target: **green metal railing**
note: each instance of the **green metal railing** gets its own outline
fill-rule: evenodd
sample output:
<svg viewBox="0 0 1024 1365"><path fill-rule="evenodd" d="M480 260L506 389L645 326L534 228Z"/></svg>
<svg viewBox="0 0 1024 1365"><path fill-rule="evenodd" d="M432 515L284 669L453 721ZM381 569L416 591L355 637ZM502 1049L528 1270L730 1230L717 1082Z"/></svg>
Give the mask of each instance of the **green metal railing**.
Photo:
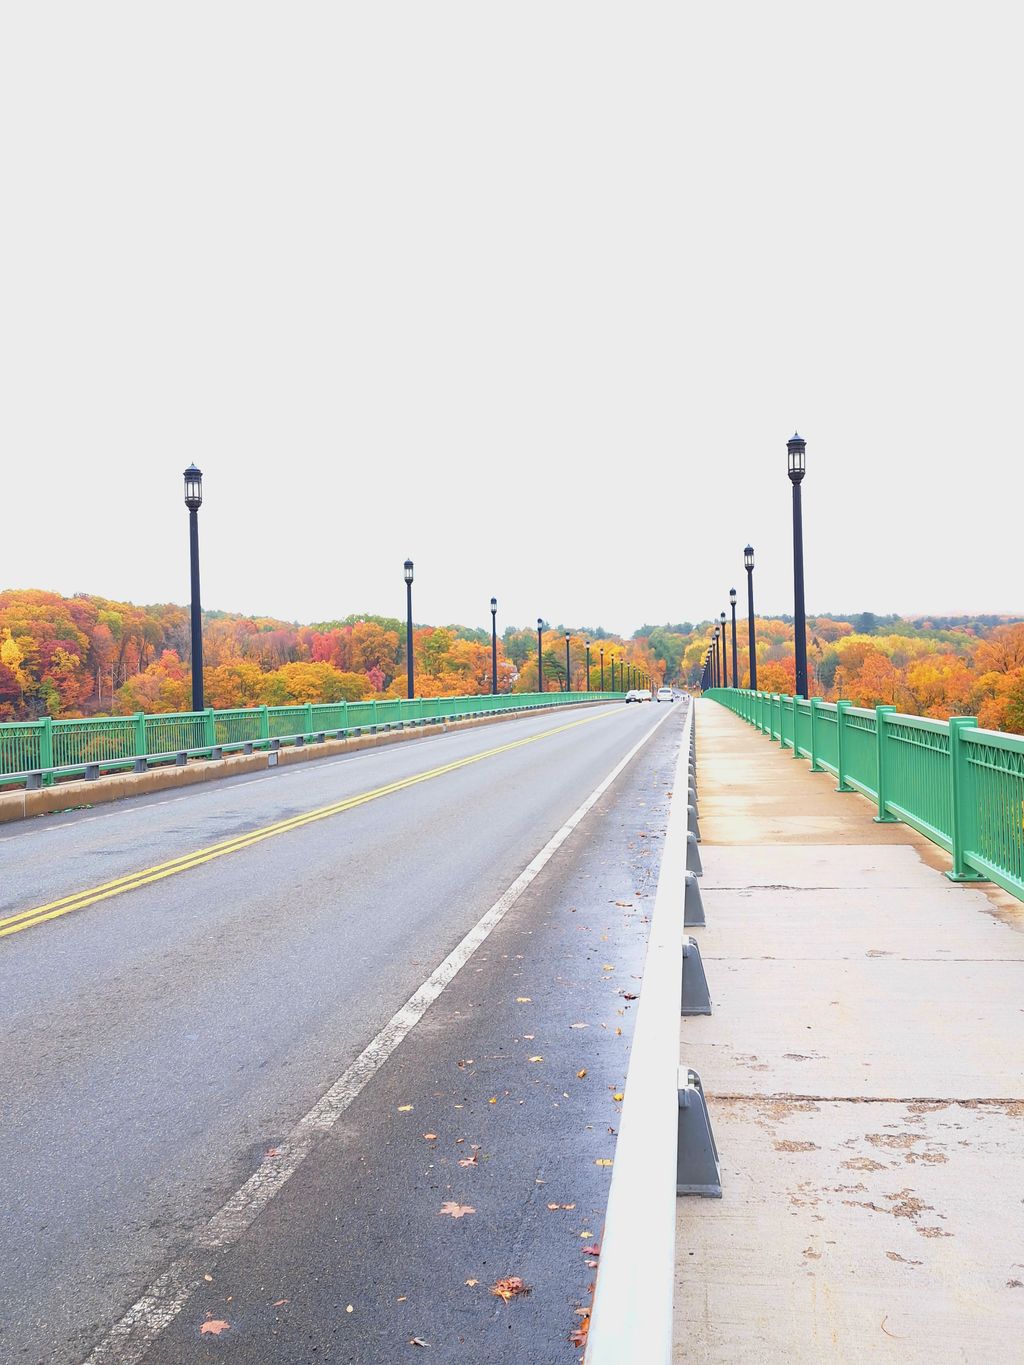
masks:
<svg viewBox="0 0 1024 1365"><path fill-rule="evenodd" d="M731 710L798 757L809 758L812 770L835 774L840 792L858 791L877 804L879 822L904 821L952 855L951 879L957 881L991 880L1024 901L1024 736L978 729L974 717L955 717L948 721L899 714L894 707L856 708L846 701L833 702L737 689L713 688L704 694Z"/></svg>
<svg viewBox="0 0 1024 1365"><path fill-rule="evenodd" d="M485 714L525 711L542 707L621 700L625 693L562 692L334 703L218 710L191 713L62 720L43 719L35 722L0 722L0 786L52 784L56 778L83 776L149 766L154 763L181 761L181 756L208 756L212 753L275 747L288 743L300 744L328 734L336 737Z"/></svg>

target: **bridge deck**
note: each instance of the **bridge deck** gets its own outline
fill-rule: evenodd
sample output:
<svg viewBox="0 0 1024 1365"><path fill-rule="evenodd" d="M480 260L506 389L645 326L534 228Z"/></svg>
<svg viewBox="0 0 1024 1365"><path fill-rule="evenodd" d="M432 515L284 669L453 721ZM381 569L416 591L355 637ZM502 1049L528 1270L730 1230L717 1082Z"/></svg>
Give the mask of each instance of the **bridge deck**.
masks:
<svg viewBox="0 0 1024 1365"><path fill-rule="evenodd" d="M945 880L946 856L905 826L874 824L874 808L860 796L834 794L835 778L817 775L712 701L696 706L706 929L699 931L715 1013L681 1021L682 1059L702 1073L722 1158L724 1199L679 1199L676 1359L701 1362L944 1361L1024 1360L1024 1204L1020 1160L1024 1128L1024 905L992 887L966 888Z"/></svg>

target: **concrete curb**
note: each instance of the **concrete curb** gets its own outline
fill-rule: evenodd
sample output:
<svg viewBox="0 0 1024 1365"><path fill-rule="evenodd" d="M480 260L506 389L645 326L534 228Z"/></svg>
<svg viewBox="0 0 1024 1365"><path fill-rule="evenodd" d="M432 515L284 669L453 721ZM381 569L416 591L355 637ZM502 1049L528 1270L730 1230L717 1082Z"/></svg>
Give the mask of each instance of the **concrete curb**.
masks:
<svg viewBox="0 0 1024 1365"><path fill-rule="evenodd" d="M141 773L112 773L93 781L79 779L36 790L17 790L0 794L0 824L128 798L279 767L283 767L370 748L530 716L565 712L608 703L582 702L564 706L546 706L500 715L486 714L426 724L298 746L283 746L277 751L260 750L251 754L233 753L215 761L196 759L184 766L166 765Z"/></svg>

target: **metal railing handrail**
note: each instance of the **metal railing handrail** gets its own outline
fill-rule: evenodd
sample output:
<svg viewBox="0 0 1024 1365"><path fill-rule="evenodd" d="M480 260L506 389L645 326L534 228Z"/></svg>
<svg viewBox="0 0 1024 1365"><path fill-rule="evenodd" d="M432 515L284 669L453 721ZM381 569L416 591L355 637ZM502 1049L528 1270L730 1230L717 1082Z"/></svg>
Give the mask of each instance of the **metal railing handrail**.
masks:
<svg viewBox="0 0 1024 1365"><path fill-rule="evenodd" d="M587 1338L586 1365L668 1365L672 1358L675 1261L680 992L687 841L687 775L693 717L692 702L687 704L669 818L651 922L617 1139L591 1321Z"/></svg>
<svg viewBox="0 0 1024 1365"><path fill-rule="evenodd" d="M132 716L0 723L0 791L18 783L27 786L50 785L55 779L80 775L90 777L191 758L242 751L266 750L308 742L321 735L339 738L438 722L527 711L549 707L622 700L623 693L556 693L486 694L457 698L424 698L381 702L326 703L284 707L230 708L187 713L137 713ZM4 765L7 752L19 752L10 737L29 732L40 741L39 756L53 758L54 738L59 726L64 733L79 728L85 743L100 742L108 736L131 741L128 751L107 755L84 752L71 761L32 764L16 767ZM184 739L189 730L203 729L202 743L184 743L150 749L148 741L151 730L161 736L177 725ZM261 721L260 733L232 739L217 737L218 721ZM350 706L371 714L347 724L327 723L316 712L347 713ZM272 734L269 722L290 715L305 722L302 727Z"/></svg>

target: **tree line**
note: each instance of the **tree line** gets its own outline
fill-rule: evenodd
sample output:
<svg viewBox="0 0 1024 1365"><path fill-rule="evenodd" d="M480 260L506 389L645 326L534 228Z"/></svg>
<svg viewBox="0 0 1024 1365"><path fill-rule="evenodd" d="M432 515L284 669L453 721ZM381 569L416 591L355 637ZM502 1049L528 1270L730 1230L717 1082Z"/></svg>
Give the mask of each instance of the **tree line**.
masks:
<svg viewBox="0 0 1024 1365"><path fill-rule="evenodd" d="M84 594L70 596L32 589L0 591L0 720L181 711L190 709L188 608L174 604L140 606ZM808 654L813 693L829 699L848 698L858 705L894 704L900 711L942 718L958 714L976 714L982 726L1024 733L1024 622L998 616L905 618L866 612L808 618ZM405 625L396 618L366 613L308 625L212 611L204 613L206 703L219 709L404 696L406 684ZM595 627L546 624L542 637L545 688L583 690L586 685L586 643L589 639L591 689L599 688L602 649L605 687L619 686L619 663L625 659L661 685L696 686L715 622L678 622L643 626L628 639ZM451 624L415 626L413 644L416 690L419 696L471 695L491 690L491 640L487 629ZM793 692L795 679L792 619L767 617L756 620L758 685L765 690ZM500 691L537 691L537 632L533 626L505 628L498 641L498 682ZM746 621L737 630L739 684L750 683ZM565 634L571 638L567 676ZM731 627L727 625L731 677Z"/></svg>

